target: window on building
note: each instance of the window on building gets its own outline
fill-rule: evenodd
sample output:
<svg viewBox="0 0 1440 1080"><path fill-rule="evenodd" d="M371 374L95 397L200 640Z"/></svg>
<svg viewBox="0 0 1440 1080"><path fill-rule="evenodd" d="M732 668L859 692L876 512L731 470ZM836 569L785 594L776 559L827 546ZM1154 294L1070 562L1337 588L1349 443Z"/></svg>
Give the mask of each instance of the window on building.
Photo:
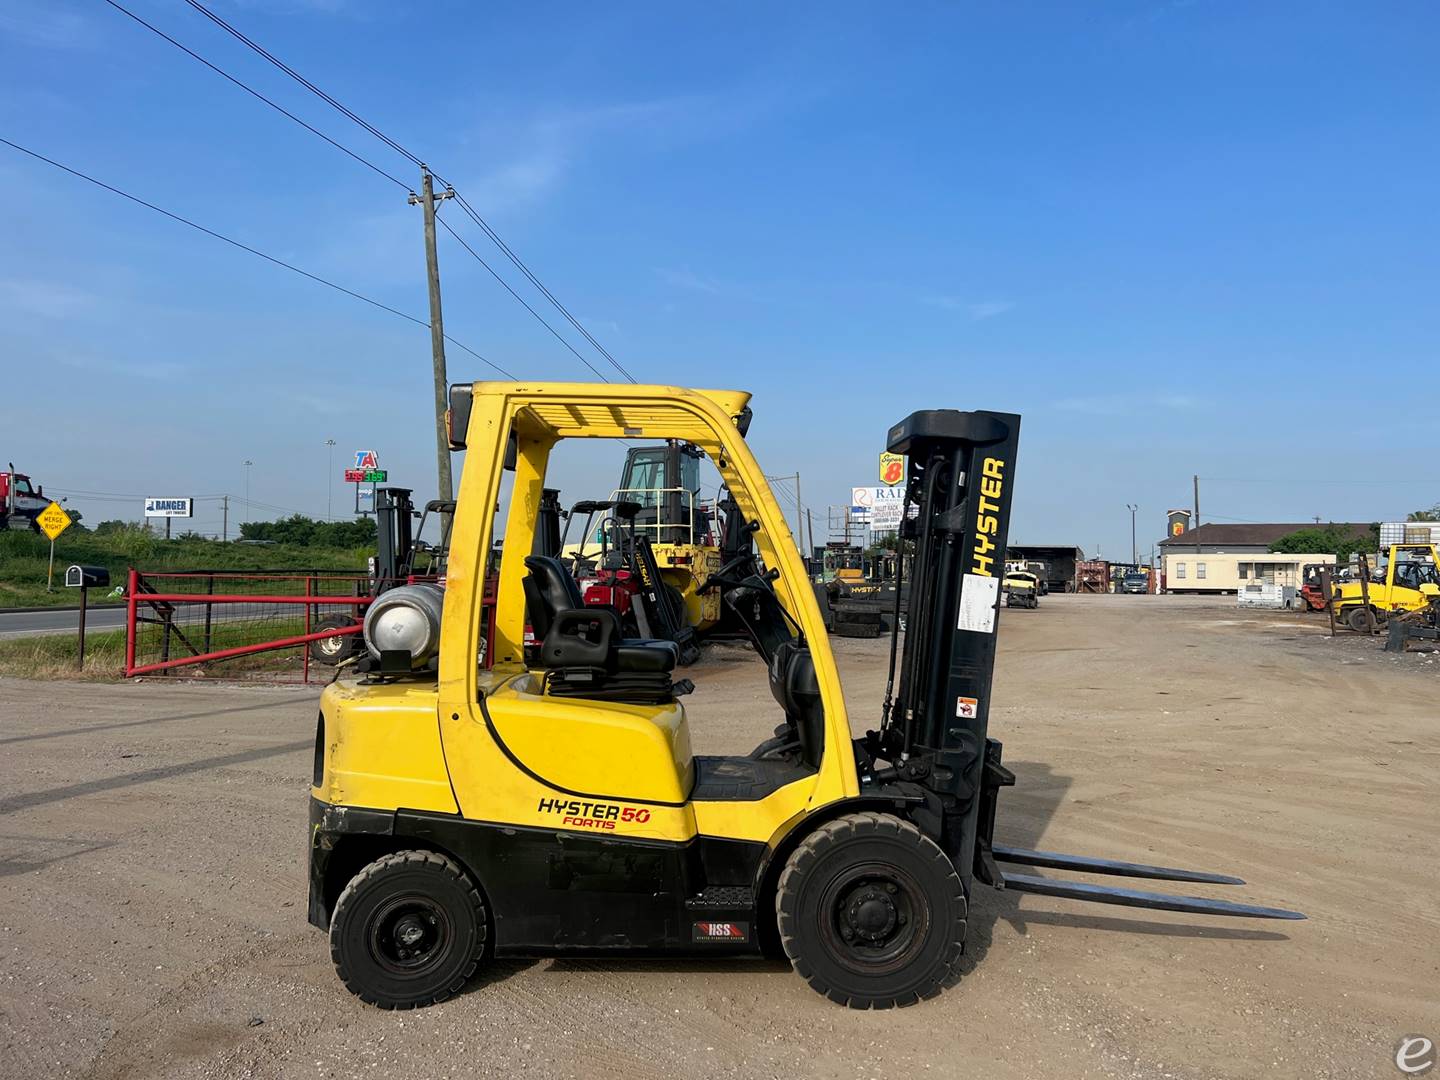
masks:
<svg viewBox="0 0 1440 1080"><path fill-rule="evenodd" d="M1238 563L1238 576L1240 580L1246 580L1249 576L1249 572L1250 564L1244 563Z"/></svg>
<svg viewBox="0 0 1440 1080"><path fill-rule="evenodd" d="M1196 579L1206 579L1206 564L1203 562L1197 562L1196 567Z"/></svg>
<svg viewBox="0 0 1440 1080"><path fill-rule="evenodd" d="M1176 577L1179 579L1186 579L1186 562L1176 562Z"/></svg>

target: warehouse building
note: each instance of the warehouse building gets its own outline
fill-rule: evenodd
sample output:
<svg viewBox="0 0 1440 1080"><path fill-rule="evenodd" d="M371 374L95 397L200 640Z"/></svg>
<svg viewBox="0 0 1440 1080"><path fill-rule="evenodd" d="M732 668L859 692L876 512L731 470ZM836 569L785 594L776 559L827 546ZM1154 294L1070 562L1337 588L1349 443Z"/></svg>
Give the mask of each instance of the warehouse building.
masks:
<svg viewBox="0 0 1440 1080"><path fill-rule="evenodd" d="M1052 592L1074 592L1075 588L1077 563L1084 560L1084 552L1077 546L1010 545L1007 549L1007 562L1027 562L1027 567L1045 582L1046 588ZM1044 564L1042 574L1040 566L1028 564Z"/></svg>

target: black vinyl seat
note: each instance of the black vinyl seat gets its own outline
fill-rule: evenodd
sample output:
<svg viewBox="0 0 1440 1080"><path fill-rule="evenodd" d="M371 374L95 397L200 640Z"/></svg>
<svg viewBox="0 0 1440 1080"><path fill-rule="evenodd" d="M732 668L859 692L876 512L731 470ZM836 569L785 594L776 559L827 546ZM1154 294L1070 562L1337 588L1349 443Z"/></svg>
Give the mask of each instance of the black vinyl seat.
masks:
<svg viewBox="0 0 1440 1080"><path fill-rule="evenodd" d="M787 724L791 727L798 742L801 762L817 769L825 746L824 711L813 659L807 645L795 638L779 645L769 662L769 682L772 695L785 711Z"/></svg>
<svg viewBox="0 0 1440 1080"><path fill-rule="evenodd" d="M557 557L531 556L524 561L529 572L523 583L532 630L540 641L540 665L546 670L545 687L551 695L585 697L642 704L662 704L694 688L688 680L672 684L671 675L679 660L679 647L673 642L650 639L622 639L619 618L608 608L586 605L578 585Z"/></svg>

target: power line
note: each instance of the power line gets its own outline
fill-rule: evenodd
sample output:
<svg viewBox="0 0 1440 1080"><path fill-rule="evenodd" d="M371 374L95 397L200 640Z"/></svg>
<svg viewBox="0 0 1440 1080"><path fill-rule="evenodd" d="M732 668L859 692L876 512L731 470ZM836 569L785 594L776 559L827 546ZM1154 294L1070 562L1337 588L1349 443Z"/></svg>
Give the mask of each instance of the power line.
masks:
<svg viewBox="0 0 1440 1080"><path fill-rule="evenodd" d="M593 373L603 381L608 381L605 375L580 353L562 336L489 265L443 218L437 216L435 220L511 294L533 316L563 345Z"/></svg>
<svg viewBox="0 0 1440 1080"><path fill-rule="evenodd" d="M57 169L204 234L301 276L422 327L429 328L429 322L407 314L370 297L361 294L204 226L11 141L0 136L0 143ZM516 377L497 365L458 342L453 342L510 380Z"/></svg>
<svg viewBox="0 0 1440 1080"><path fill-rule="evenodd" d="M186 0L187 4L308 90L416 166L428 168L423 160L295 70L198 0ZM566 308L458 191L456 199L464 211L498 248L587 341L622 375L631 382L637 381L594 337ZM492 269L492 273L518 301L519 295ZM433 175L448 187L455 187L431 169Z"/></svg>
<svg viewBox="0 0 1440 1080"><path fill-rule="evenodd" d="M109 5L182 51L214 72L371 170L404 189L409 190L410 186L369 160L322 132L271 99L194 51L114 0L104 0Z"/></svg>
<svg viewBox="0 0 1440 1080"><path fill-rule="evenodd" d="M530 270L525 264L462 195L457 192L456 199L461 208L524 275L616 370L632 383L637 381L633 375L614 358Z"/></svg>
<svg viewBox="0 0 1440 1080"><path fill-rule="evenodd" d="M416 165L423 166L423 162L417 157L290 67L197 0L185 0L190 6L296 81Z"/></svg>

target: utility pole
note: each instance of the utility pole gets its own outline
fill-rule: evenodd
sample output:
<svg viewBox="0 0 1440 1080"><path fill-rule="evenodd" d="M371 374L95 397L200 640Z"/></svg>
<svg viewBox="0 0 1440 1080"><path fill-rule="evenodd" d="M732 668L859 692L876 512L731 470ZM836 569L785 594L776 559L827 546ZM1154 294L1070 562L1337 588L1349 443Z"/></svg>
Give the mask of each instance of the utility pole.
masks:
<svg viewBox="0 0 1440 1080"><path fill-rule="evenodd" d="M327 502L327 521L333 520L333 450L337 442L332 438L327 438L325 444L329 452L326 480Z"/></svg>
<svg viewBox="0 0 1440 1080"><path fill-rule="evenodd" d="M797 525L796 536L797 544L803 548L804 527L803 510L803 503L801 498L800 475L798 470L794 477L797 514Z"/></svg>
<svg viewBox="0 0 1440 1080"><path fill-rule="evenodd" d="M1200 523L1198 474L1192 476L1193 483L1194 503L1194 528L1198 530ZM1196 551L1197 555L1201 553L1201 545L1197 540L1196 547Z"/></svg>
<svg viewBox="0 0 1440 1080"><path fill-rule="evenodd" d="M250 499L250 471L254 461L247 459L243 463L246 469L245 490L245 514L247 517L251 516Z"/></svg>
<svg viewBox="0 0 1440 1080"><path fill-rule="evenodd" d="M1136 541L1136 513L1139 507L1135 504L1126 504L1127 509L1131 512L1132 518L1132 567L1138 566L1138 551Z"/></svg>
<svg viewBox="0 0 1440 1080"><path fill-rule="evenodd" d="M448 438L446 430L445 416L448 405L448 388L435 226L435 207L437 198L433 189L433 176L422 163L422 193L418 196L412 192L407 199L411 205L420 204L423 209L425 247L426 251L436 415L437 463L439 498L448 501L454 499ZM454 197L454 190L448 188L437 197L441 200Z"/></svg>
<svg viewBox="0 0 1440 1080"><path fill-rule="evenodd" d="M222 496L222 541L228 541L228 503L229 495Z"/></svg>

